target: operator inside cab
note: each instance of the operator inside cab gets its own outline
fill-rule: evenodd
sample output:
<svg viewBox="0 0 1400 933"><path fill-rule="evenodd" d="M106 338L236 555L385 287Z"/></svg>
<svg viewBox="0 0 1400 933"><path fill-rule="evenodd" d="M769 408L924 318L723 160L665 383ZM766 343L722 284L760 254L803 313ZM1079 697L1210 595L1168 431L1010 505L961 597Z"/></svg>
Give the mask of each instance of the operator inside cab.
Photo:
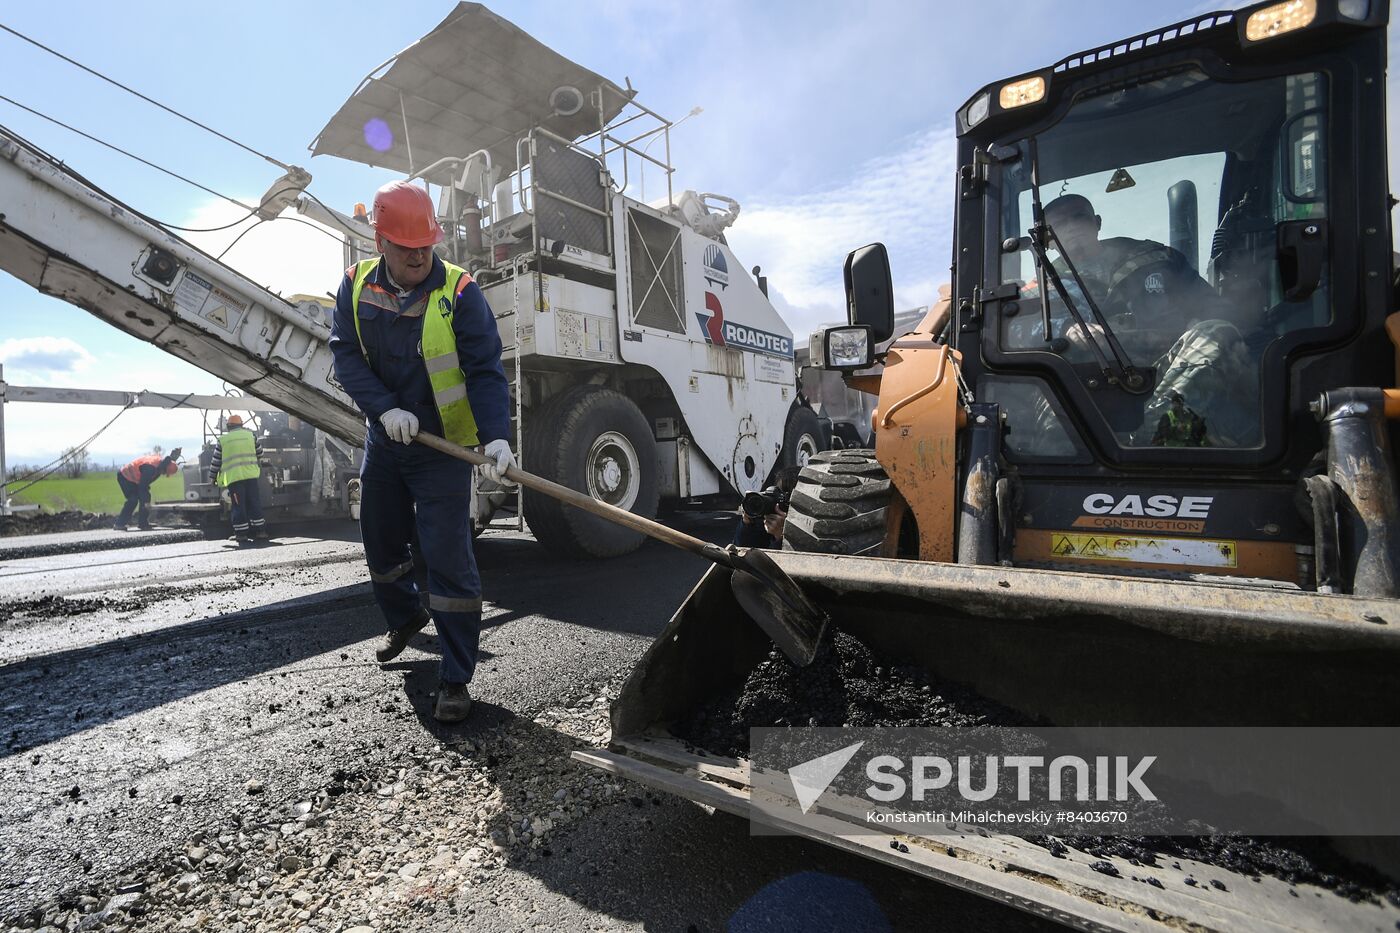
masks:
<svg viewBox="0 0 1400 933"><path fill-rule="evenodd" d="M1218 302L1214 290L1194 270L1182 252L1161 243L1121 236L1100 239L1102 220L1087 196L1066 193L1045 205L1045 217L1106 316L1140 316L1142 327L1134 328L1135 320L1124 320L1125 330L1184 331L1190 318L1212 309ZM1068 267L1063 255L1055 263L1062 276L1068 275ZM1065 335L1073 340L1074 328Z"/></svg>
<svg viewBox="0 0 1400 933"><path fill-rule="evenodd" d="M1129 433L1134 446L1249 446L1257 441L1257 422L1248 416L1258 406L1239 402L1257 396L1256 365L1248 357L1250 351L1231 305L1197 273L1183 253L1157 241L1118 236L1101 238L1103 222L1088 197L1072 193L1059 196L1044 207L1044 216L1056 237L1054 266L1087 326L1081 328L1066 312L1057 335L1067 340L1066 357L1078 363L1094 359L1091 340L1105 347L1106 333L1095 321L1070 268L1071 263L1129 357L1137 364L1155 368L1156 381L1139 426Z"/></svg>

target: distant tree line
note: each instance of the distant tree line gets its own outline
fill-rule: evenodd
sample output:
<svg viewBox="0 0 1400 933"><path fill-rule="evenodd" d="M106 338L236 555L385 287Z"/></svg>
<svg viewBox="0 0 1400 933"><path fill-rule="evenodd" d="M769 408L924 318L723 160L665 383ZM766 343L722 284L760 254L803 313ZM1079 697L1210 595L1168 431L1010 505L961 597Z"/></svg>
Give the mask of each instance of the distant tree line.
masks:
<svg viewBox="0 0 1400 933"><path fill-rule="evenodd" d="M105 464L96 463L85 448L70 447L63 450L57 461L51 461L47 464L13 463L6 465L6 482L11 483L31 479L46 471L49 475L76 479L91 473L115 473L125 464L113 461ZM160 453L159 447L154 452Z"/></svg>

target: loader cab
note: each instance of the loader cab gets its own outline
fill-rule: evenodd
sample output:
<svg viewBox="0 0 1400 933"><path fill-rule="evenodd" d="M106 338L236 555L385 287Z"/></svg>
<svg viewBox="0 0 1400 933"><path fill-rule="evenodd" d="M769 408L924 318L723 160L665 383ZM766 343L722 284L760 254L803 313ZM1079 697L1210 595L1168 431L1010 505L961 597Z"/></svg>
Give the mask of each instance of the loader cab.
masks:
<svg viewBox="0 0 1400 933"><path fill-rule="evenodd" d="M1224 83L1194 64L1124 89L1075 100L1058 121L1006 151L992 227L997 245L993 287L1017 290L981 332L984 360L1001 370L1037 371L1063 402L1040 404L1034 380L1007 383L988 373L988 398L1014 410L1032 404L1009 440L1009 451L1028 460L1083 460L1098 452L1114 463L1185 461L1254 464L1277 460L1289 433L1287 401L1285 369L1302 348L1335 346L1357 328L1355 316L1334 314L1327 165L1327 74L1317 71ZM1172 431L1170 421L1191 418L1192 431ZM1045 237L1039 260L1029 238ZM1046 226L1036 228L1037 193ZM1082 414L1081 424L1064 415L1070 409Z"/></svg>
<svg viewBox="0 0 1400 933"><path fill-rule="evenodd" d="M1385 0L1296 0L1210 15L1079 55L978 91L958 113L959 159L953 318L945 339L963 355L962 371L977 404L995 405L1005 427L999 451L1019 503L999 555L1020 564L1161 572L1207 572L1290 580L1306 578L1314 534L1295 503L1304 474L1317 471L1327 439L1311 407L1330 388L1395 385L1395 357L1384 327L1390 309L1391 245L1385 150ZM1210 551L1209 558L1101 562L1115 547L1163 559L1162 534L1199 535L1225 544L1176 547L1176 555ZM1179 505L1188 499L1215 503L1184 520Z"/></svg>
<svg viewBox="0 0 1400 933"><path fill-rule="evenodd" d="M962 111L957 283L961 312L952 339L967 357L980 400L1001 404L1011 425L1006 454L1020 462L1136 467L1299 469L1319 446L1319 434L1301 415L1335 374L1340 354L1369 382L1394 380L1375 366L1385 357L1358 337L1381 335L1386 307L1382 290L1356 287L1387 275L1389 240L1383 133L1384 10L1362 4L1370 18L1351 22L1322 2L1312 23L1256 42L1246 38L1251 17L1270 6L1220 14L1071 59L1046 71L983 89ZM1194 438L1160 430L1175 400L1205 426Z"/></svg>

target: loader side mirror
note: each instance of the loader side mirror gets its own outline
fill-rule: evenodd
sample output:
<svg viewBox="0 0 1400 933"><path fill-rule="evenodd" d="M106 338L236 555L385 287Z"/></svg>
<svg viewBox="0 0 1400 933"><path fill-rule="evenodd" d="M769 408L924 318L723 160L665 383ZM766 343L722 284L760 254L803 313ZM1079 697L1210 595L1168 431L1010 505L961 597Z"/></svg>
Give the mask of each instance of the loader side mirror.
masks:
<svg viewBox="0 0 1400 933"><path fill-rule="evenodd" d="M848 255L844 268L844 280L848 312L848 320L851 325L866 325L871 329L873 342L878 344L888 340L893 332L894 310L891 273L886 247L881 243L874 243L858 249Z"/></svg>

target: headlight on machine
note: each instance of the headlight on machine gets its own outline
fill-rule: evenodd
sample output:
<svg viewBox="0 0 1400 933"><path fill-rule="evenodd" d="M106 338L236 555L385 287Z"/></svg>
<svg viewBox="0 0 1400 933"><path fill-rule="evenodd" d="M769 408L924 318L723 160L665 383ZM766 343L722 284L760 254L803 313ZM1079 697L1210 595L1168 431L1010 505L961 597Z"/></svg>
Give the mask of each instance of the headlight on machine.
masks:
<svg viewBox="0 0 1400 933"><path fill-rule="evenodd" d="M990 111L990 93L982 93L969 104L964 111L963 120L965 130L970 130L986 119Z"/></svg>
<svg viewBox="0 0 1400 933"><path fill-rule="evenodd" d="M824 363L828 369L855 369L869 367L873 360L872 329L867 325L853 325L844 327L830 328L825 332L824 353Z"/></svg>
<svg viewBox="0 0 1400 933"><path fill-rule="evenodd" d="M1045 98L1046 90L1046 81L1041 75L1009 83L1001 87L998 96L998 103L1002 109L1007 110L1038 102Z"/></svg>
<svg viewBox="0 0 1400 933"><path fill-rule="evenodd" d="M1306 27L1315 20L1318 12L1317 0L1285 0L1285 2L1274 4L1250 14L1246 22L1245 36L1248 41L1255 42L1271 38Z"/></svg>

